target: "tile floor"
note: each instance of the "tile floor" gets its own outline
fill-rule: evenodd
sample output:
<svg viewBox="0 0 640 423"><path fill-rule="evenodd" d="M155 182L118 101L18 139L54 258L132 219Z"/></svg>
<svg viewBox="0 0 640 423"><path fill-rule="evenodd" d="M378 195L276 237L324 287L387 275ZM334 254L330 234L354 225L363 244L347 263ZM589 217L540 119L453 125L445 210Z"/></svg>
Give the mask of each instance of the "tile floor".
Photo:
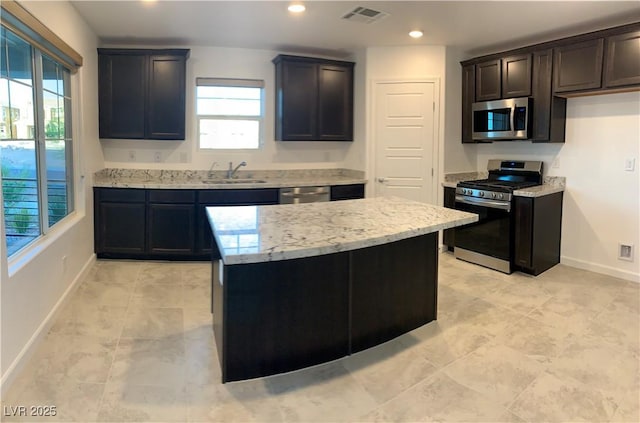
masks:
<svg viewBox="0 0 640 423"><path fill-rule="evenodd" d="M204 263L170 263L98 261L60 315L36 353L3 399L3 415L10 406L54 405L58 414L43 421L254 422L369 422L408 421L471 422L640 421L639 384L640 285L560 265L535 278L521 274L505 275L456 260L447 253L440 255L439 319L379 347L324 365L274 377L222 385L209 315L209 265ZM2 416L2 421L29 420Z"/></svg>

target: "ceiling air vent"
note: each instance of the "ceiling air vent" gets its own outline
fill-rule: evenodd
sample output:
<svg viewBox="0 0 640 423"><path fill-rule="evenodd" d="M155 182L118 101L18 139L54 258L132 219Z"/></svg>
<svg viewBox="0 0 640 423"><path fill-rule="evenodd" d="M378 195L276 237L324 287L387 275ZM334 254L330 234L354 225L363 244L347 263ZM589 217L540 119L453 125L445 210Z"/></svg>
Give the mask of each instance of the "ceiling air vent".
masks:
<svg viewBox="0 0 640 423"><path fill-rule="evenodd" d="M388 16L389 14L385 12L374 10L369 8L361 7L357 7L344 15L343 14L342 19L343 19L355 22L370 24L380 20Z"/></svg>

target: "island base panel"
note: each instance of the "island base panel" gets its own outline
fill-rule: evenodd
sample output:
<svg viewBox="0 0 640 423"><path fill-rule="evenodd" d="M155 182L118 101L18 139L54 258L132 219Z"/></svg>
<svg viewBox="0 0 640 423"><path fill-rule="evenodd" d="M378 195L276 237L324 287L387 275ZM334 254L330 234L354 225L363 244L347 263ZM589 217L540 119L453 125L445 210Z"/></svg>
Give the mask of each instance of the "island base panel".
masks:
<svg viewBox="0 0 640 423"><path fill-rule="evenodd" d="M236 381L286 372L333 360L387 341L436 319L437 287L437 232L377 246L356 250L299 259L223 266L222 282L214 264L213 276L213 325L222 371L222 382Z"/></svg>
<svg viewBox="0 0 640 423"><path fill-rule="evenodd" d="M434 233L381 245L352 251L351 264L352 268L351 323L351 354L390 340L436 319L437 301L437 278L438 258L437 251L438 233Z"/></svg>
<svg viewBox="0 0 640 423"><path fill-rule="evenodd" d="M214 323L218 305L223 314L222 331L222 350L221 361L223 382L241 380L291 371L343 357L348 354L348 253L337 253L327 255L291 260L224 266L222 293L224 306L219 305L214 298Z"/></svg>

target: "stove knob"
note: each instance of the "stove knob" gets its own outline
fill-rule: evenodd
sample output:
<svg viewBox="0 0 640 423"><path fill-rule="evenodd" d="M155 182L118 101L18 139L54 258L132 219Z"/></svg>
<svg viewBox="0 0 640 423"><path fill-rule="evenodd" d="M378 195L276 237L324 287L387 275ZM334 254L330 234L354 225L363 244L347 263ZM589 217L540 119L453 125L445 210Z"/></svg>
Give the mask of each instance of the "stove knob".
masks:
<svg viewBox="0 0 640 423"><path fill-rule="evenodd" d="M495 198L497 197L496 193L492 193L492 198L496 199Z"/></svg>
<svg viewBox="0 0 640 423"><path fill-rule="evenodd" d="M500 198L498 199L503 199L503 195L501 192L498 197Z"/></svg>
<svg viewBox="0 0 640 423"><path fill-rule="evenodd" d="M484 197L484 193L485 194L482 190L479 194L480 197Z"/></svg>

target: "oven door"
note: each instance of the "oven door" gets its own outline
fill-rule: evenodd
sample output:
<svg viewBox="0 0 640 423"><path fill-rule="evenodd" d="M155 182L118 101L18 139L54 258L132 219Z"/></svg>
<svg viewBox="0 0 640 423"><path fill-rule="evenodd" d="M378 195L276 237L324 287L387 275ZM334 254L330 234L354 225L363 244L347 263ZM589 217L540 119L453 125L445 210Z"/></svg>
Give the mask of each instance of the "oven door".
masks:
<svg viewBox="0 0 640 423"><path fill-rule="evenodd" d="M456 195L455 209L478 214L479 218L478 222L460 227L455 228L455 238L454 253L456 257L507 273L511 273L511 263L513 239L511 204L507 202L500 202L470 198Z"/></svg>

